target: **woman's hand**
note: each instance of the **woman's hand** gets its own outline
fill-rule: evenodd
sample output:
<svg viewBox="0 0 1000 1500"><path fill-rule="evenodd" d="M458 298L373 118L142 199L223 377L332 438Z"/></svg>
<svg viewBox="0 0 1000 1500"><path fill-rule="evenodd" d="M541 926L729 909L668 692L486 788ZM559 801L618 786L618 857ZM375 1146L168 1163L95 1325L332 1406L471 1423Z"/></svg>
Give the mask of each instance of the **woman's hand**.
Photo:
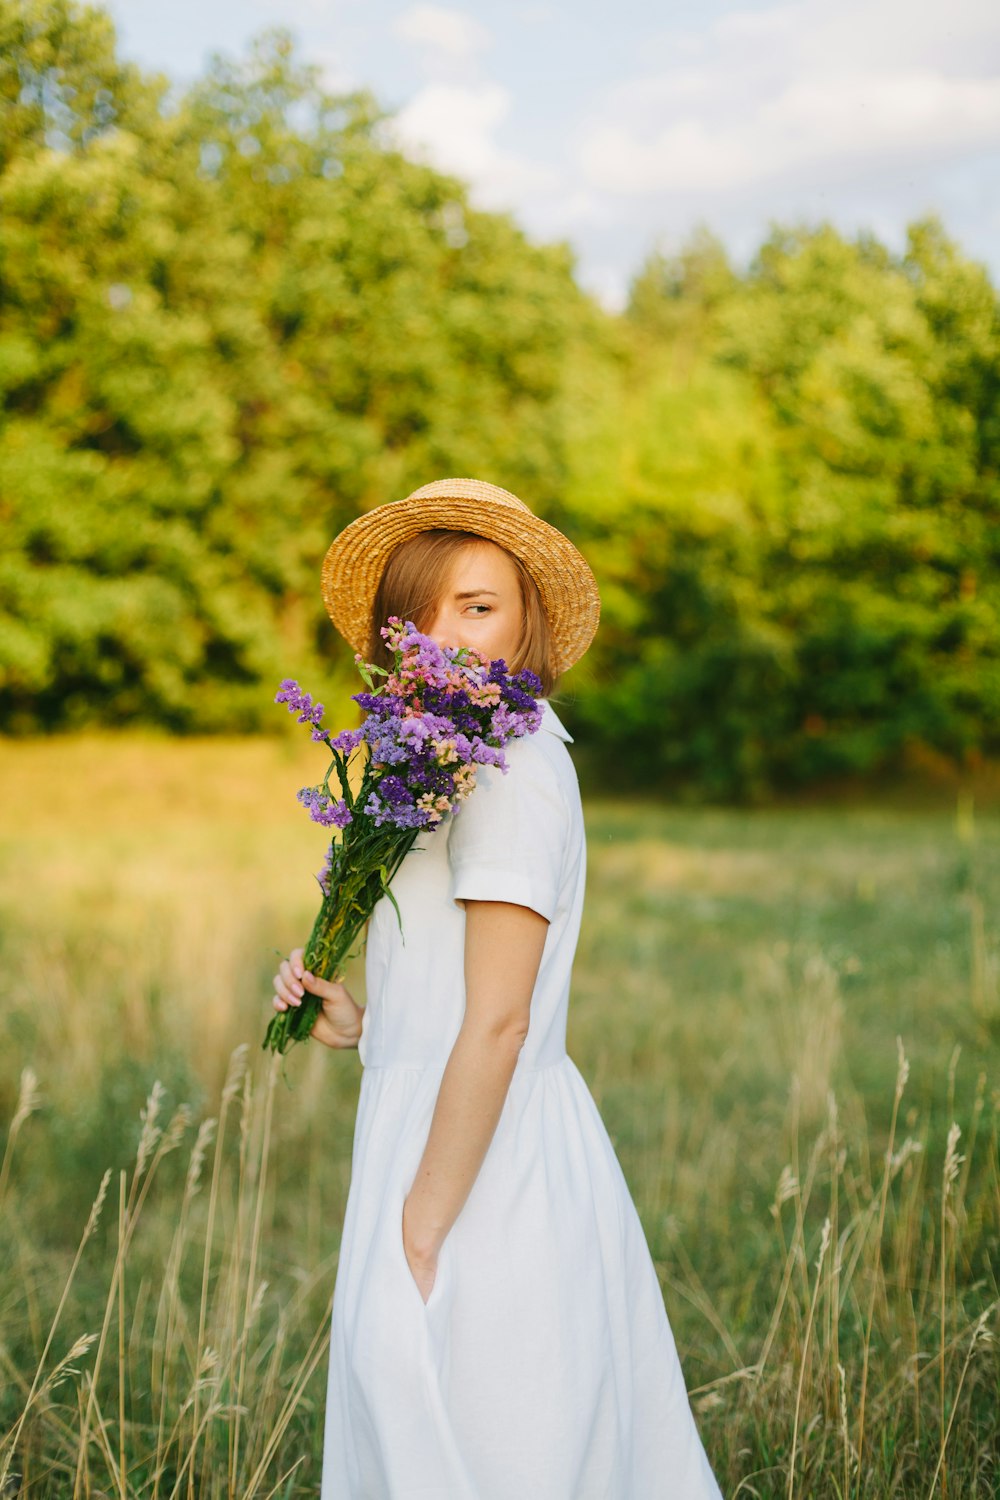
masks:
<svg viewBox="0 0 1000 1500"><path fill-rule="evenodd" d="M403 1205L402 1232L404 1252L412 1275L423 1300L426 1304L436 1279L438 1260L438 1249L420 1248L416 1240L408 1210L408 1199Z"/></svg>
<svg viewBox="0 0 1000 1500"><path fill-rule="evenodd" d="M320 998L323 1007L310 1033L312 1037L333 1048L355 1048L361 1035L363 1011L342 984L317 978L304 969L304 948L297 948L283 961L273 981L275 993L274 1008L281 1011L301 1004L306 990Z"/></svg>

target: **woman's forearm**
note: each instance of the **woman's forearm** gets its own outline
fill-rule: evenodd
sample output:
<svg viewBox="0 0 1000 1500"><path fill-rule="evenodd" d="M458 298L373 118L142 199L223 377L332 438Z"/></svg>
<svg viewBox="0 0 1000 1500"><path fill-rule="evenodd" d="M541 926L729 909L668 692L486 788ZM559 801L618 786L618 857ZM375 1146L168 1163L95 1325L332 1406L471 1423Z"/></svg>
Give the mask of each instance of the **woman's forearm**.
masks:
<svg viewBox="0 0 1000 1500"><path fill-rule="evenodd" d="M524 1038L523 1030L491 1027L467 1018L457 1037L442 1078L425 1149L405 1205L404 1228L415 1257L434 1259L466 1200L481 1167L497 1126Z"/></svg>
<svg viewBox="0 0 1000 1500"><path fill-rule="evenodd" d="M528 1028L531 999L545 941L547 920L531 909L504 902L478 900L466 902L465 967L466 1008L463 1022L444 1070L423 1156L404 1206L403 1236L409 1258L434 1267L439 1249L458 1216L481 1167L495 1131Z"/></svg>

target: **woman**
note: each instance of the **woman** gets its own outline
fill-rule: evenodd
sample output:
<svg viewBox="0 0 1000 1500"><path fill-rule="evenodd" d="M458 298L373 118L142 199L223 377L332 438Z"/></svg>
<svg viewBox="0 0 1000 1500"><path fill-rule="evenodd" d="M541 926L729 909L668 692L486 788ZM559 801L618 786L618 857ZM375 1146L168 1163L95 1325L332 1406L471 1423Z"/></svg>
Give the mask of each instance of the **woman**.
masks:
<svg viewBox="0 0 1000 1500"><path fill-rule="evenodd" d="M294 951L274 979L276 1008L299 1004L306 988L324 1000L313 1037L335 1048L357 1046L364 1067L333 1311L321 1500L712 1500L720 1495L695 1426L662 1296L638 1216L597 1107L565 1048L570 976L584 899L585 841L578 786L563 726L546 698L557 676L584 653L596 629L600 602L593 574L577 548L509 492L477 480L439 480L357 519L333 541L323 565L323 598L338 630L363 654L383 652L379 628L391 613L412 621L441 645L466 646L539 674L544 693L541 729L507 747L508 774L484 766L459 813L420 837L392 882L402 922L384 898L373 913L366 944L367 1005L362 1011L345 988L303 973L301 948Z"/></svg>

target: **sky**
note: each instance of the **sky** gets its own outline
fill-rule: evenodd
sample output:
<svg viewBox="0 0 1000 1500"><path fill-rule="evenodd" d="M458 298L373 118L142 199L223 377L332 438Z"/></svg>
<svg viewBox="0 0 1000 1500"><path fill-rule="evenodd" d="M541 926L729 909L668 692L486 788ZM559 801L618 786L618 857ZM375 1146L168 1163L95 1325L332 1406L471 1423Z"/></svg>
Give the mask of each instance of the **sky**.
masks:
<svg viewBox="0 0 1000 1500"><path fill-rule="evenodd" d="M986 263L1000 284L1000 3L996 0L822 0L734 4L719 0L522 0L436 4L397 0L144 0L110 0L125 55L180 82L198 75L212 51L239 55L253 35L274 25L291 29L302 56L321 65L334 90L366 86L392 115L390 128L406 153L463 178L477 207L510 211L534 240L568 240L575 250L577 279L611 309L624 306L630 280L651 251L675 252L699 224L720 236L737 265L745 265L774 223L831 222L847 235L870 229L895 251L904 248L906 223L935 211L967 254Z"/></svg>

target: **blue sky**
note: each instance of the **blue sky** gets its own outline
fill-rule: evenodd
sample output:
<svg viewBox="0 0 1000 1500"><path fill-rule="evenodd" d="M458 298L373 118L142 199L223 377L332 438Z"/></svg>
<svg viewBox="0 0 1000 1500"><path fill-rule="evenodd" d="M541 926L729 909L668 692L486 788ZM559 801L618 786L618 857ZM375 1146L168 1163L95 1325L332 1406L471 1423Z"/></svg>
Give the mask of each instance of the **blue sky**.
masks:
<svg viewBox="0 0 1000 1500"><path fill-rule="evenodd" d="M274 24L291 28L304 56L321 63L332 87L365 85L393 115L392 128L404 149L466 179L479 206L511 210L532 238L569 240L576 250L578 279L611 306L621 306L630 278L651 248L676 249L697 223L708 223L742 264L765 236L770 221L831 220L847 233L868 227L894 248L901 247L907 221L935 209L969 254L986 262L1000 283L1000 2L985 0L796 0L791 3L663 3L635 0L435 4L385 0L111 0L124 53L181 81L197 74L210 51L240 52L252 35Z"/></svg>

